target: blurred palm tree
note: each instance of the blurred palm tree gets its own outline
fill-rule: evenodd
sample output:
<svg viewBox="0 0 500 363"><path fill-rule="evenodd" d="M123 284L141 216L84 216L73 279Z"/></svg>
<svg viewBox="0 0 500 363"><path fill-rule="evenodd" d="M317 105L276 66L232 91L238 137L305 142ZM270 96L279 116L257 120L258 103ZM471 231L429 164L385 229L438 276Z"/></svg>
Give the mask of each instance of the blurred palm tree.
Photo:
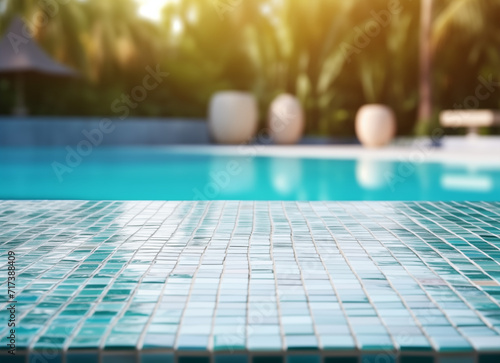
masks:
<svg viewBox="0 0 500 363"><path fill-rule="evenodd" d="M431 43L434 51L454 39L459 31L460 35L460 42L468 48L471 52L471 58L468 58L473 61L478 59L478 54L498 42L499 38L498 34L490 34L490 32L499 28L498 19L500 8L500 0L441 0L439 11L434 20Z"/></svg>
<svg viewBox="0 0 500 363"><path fill-rule="evenodd" d="M431 67L433 54L432 53L431 44L432 22L434 0L421 0L420 23L420 47L419 86L419 100L417 126L416 134L424 134L428 132L427 127L432 116L432 86Z"/></svg>
<svg viewBox="0 0 500 363"><path fill-rule="evenodd" d="M353 78L359 82L363 97L351 96L357 100L355 105L356 109L364 103L381 103L389 105L397 113L398 127L398 133L407 134L414 125L415 111L418 101L418 80L417 76L418 62L418 32L419 26L418 19L414 14L419 10L419 3L408 3L397 12L393 13L385 24L380 25L381 29L379 34L371 39L369 44L356 58L353 62ZM383 1L376 1L372 9L359 24L361 29L367 29L369 23L373 24L374 18L373 14L387 11L387 3Z"/></svg>
<svg viewBox="0 0 500 363"><path fill-rule="evenodd" d="M264 97L266 105L278 93L285 92L297 95L304 105L307 121L307 133L328 132L329 122L334 111L334 99L337 94L334 84L343 69L345 58L340 45L351 25L347 16L354 6L354 2L326 1L309 3L298 0L290 0L285 2L275 2L273 7L268 2L261 1L260 8L264 15L257 18L249 35L249 42L252 47L252 59L258 70L259 78L257 89ZM333 112L329 116L328 111Z"/></svg>
<svg viewBox="0 0 500 363"><path fill-rule="evenodd" d="M255 68L250 59L247 34L254 18L258 1L253 2L243 2L227 9L224 13L220 13L211 1L187 0L177 3L169 3L163 10L163 16L160 24L162 39L166 47L163 56L164 66L169 72L169 89L165 94L164 105L168 110L168 114L183 113L187 116L203 117L206 113L207 104L210 97L214 92L226 89L251 90L257 78Z"/></svg>
<svg viewBox="0 0 500 363"><path fill-rule="evenodd" d="M14 16L21 16L25 21L32 36L40 42L54 56L59 60L80 69L85 69L86 65L85 58L85 51L79 37L86 26L80 4L76 2L68 2L61 6L57 1L51 2L44 2L37 0L4 0L5 11L2 17L2 26L5 28Z"/></svg>
<svg viewBox="0 0 500 363"><path fill-rule="evenodd" d="M159 46L161 36L156 26L150 22L137 16L137 3L133 0L105 0L67 1L59 3L58 1L20 0L6 0L4 19L8 22L15 16L23 17L34 37L54 56L59 60L75 67L87 74L91 80L98 82L113 82L124 70L150 63L151 59L159 58L160 51Z"/></svg>
<svg viewBox="0 0 500 363"><path fill-rule="evenodd" d="M421 26L420 81L420 101L418 118L417 133L425 133L429 131L429 122L433 116L432 103L434 99L432 90L436 88L447 93L453 92L451 84L456 84L456 89L465 89L465 97L474 93L478 76L484 71L485 65L500 64L500 57L497 50L500 45L498 18L500 11L500 0L422 0ZM435 59L434 68L440 67L431 72L431 65ZM432 79L437 79L441 84L432 84ZM468 72L463 72L465 67Z"/></svg>
<svg viewBox="0 0 500 363"><path fill-rule="evenodd" d="M145 66L153 62L159 62L161 51L161 35L156 26L150 22L137 16L138 10L137 3L133 0L108 1L98 0L88 0L82 4L83 15L87 22L81 36L86 52L90 75L94 81L111 82L128 70L136 70L143 73Z"/></svg>

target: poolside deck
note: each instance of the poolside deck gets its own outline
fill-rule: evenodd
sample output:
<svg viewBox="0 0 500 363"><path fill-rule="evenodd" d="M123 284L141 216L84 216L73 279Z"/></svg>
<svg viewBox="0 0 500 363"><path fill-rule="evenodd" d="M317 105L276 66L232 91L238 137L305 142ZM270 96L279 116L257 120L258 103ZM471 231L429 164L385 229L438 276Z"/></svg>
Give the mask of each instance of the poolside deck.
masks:
<svg viewBox="0 0 500 363"><path fill-rule="evenodd" d="M0 306L1 362L122 363L279 363L430 362L491 363L500 361L500 203L388 202L152 202L12 201L0 201L0 268L2 272ZM16 356L7 354L9 309L14 299ZM12 299L7 293L8 251L14 251L16 278Z"/></svg>

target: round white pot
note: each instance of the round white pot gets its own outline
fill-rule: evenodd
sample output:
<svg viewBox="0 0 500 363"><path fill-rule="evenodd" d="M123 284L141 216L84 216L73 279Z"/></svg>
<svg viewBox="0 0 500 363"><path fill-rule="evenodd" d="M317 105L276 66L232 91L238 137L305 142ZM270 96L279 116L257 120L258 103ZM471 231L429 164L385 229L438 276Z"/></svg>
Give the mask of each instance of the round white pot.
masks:
<svg viewBox="0 0 500 363"><path fill-rule="evenodd" d="M356 116L355 127L357 137L363 146L372 147L381 147L389 144L396 134L396 121L394 113L390 108L384 105L376 104L369 104L360 108Z"/></svg>
<svg viewBox="0 0 500 363"><path fill-rule="evenodd" d="M268 118L268 126L272 139L278 144L296 144L301 138L303 133L305 121L303 109L298 99L290 94L281 94L273 100L270 106Z"/></svg>
<svg viewBox="0 0 500 363"><path fill-rule="evenodd" d="M217 92L211 99L209 106L209 115L208 119L210 132L212 137L217 143L228 144L236 144L248 142L254 135L257 129L258 123L258 108L257 103L254 97L251 93L234 91Z"/></svg>

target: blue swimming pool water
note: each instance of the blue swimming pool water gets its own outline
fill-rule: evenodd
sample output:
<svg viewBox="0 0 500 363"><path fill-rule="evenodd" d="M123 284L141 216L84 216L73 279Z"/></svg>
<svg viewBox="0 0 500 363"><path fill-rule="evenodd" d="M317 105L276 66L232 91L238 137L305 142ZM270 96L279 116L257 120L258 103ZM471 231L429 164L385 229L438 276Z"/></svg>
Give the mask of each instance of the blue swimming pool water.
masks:
<svg viewBox="0 0 500 363"><path fill-rule="evenodd" d="M471 167L465 164L422 163L414 164L402 162L371 159L352 160L326 159L232 156L201 153L182 153L164 148L96 148L88 155L78 158L68 158L68 151L64 148L0 148L0 199L166 200L318 200L478 200L487 201L500 200L500 166Z"/></svg>

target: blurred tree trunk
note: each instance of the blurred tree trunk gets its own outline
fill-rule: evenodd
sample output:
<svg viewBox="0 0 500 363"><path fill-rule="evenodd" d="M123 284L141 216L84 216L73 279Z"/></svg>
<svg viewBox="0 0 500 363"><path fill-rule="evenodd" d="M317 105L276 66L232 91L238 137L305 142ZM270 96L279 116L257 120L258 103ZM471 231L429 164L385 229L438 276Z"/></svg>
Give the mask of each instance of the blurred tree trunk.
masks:
<svg viewBox="0 0 500 363"><path fill-rule="evenodd" d="M420 38L420 63L419 86L419 104L417 126L417 133L426 133L432 114L432 79L431 75L432 53L431 42L432 18L433 0L421 0Z"/></svg>

